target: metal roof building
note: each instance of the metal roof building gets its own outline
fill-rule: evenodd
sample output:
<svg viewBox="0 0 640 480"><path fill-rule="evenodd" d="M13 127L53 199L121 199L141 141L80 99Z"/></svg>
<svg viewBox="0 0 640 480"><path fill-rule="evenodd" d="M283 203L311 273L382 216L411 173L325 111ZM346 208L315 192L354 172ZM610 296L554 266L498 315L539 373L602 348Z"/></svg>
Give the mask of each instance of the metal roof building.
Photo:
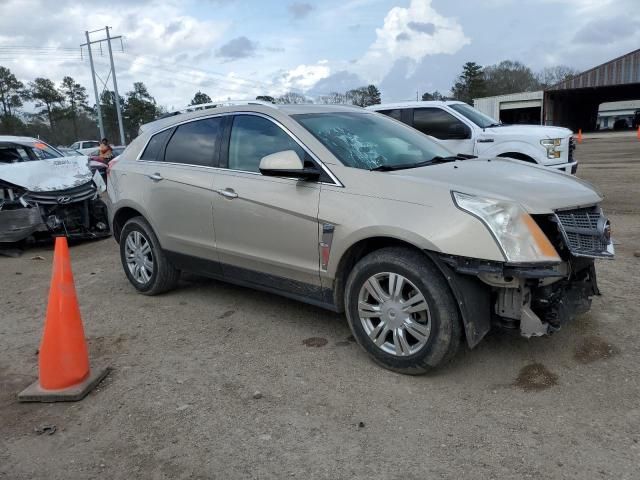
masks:
<svg viewBox="0 0 640 480"><path fill-rule="evenodd" d="M544 93L543 115L545 124L565 126L573 129L594 130L596 127L599 105L605 102L640 99L640 49L638 49L588 70L548 88Z"/></svg>

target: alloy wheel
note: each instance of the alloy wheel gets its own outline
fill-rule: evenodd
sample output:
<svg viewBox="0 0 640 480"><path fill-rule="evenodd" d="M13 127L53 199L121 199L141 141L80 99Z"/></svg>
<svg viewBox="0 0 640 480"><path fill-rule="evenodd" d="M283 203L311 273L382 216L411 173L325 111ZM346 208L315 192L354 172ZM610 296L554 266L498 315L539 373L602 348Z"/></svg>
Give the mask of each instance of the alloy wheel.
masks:
<svg viewBox="0 0 640 480"><path fill-rule="evenodd" d="M426 345L431 333L431 318L428 304L424 296L414 284L404 276L389 272L383 272L371 276L363 285L360 290L358 300L358 315L365 332L376 346L387 353L396 356L407 356L417 353Z"/></svg>
<svg viewBox="0 0 640 480"><path fill-rule="evenodd" d="M133 230L128 235L125 241L125 256L127 267L131 275L137 283L146 284L152 277L154 269L154 260L150 241L139 231Z"/></svg>

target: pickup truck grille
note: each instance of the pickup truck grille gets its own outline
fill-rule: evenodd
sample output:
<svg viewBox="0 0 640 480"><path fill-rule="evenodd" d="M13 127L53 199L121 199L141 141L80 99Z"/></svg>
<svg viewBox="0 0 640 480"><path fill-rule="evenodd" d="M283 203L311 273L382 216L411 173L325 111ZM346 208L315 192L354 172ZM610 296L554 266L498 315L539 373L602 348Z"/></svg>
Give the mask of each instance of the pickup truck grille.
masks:
<svg viewBox="0 0 640 480"><path fill-rule="evenodd" d="M40 204L58 204L62 205L81 201L93 198L95 195L97 190L92 181L87 183L67 190L40 192L28 192L24 197L28 202Z"/></svg>
<svg viewBox="0 0 640 480"><path fill-rule="evenodd" d="M557 211L555 216L561 232L568 247L571 253L576 256L597 257L611 257L614 255L608 250L611 243L609 223L599 207L589 207L562 211Z"/></svg>
<svg viewBox="0 0 640 480"><path fill-rule="evenodd" d="M574 154L574 152L576 148L576 143L575 139L572 135L569 140L568 159L569 163L573 162Z"/></svg>

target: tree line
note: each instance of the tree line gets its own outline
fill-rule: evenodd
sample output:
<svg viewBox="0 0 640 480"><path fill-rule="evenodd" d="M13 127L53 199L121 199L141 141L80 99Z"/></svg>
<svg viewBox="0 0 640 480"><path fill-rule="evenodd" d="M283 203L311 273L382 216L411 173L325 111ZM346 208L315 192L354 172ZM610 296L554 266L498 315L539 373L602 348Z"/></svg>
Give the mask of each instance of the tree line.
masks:
<svg viewBox="0 0 640 480"><path fill-rule="evenodd" d="M59 85L44 76L24 84L7 68L0 65L0 134L21 135L40 137L54 144L69 144L79 139L94 139L98 137L96 105L89 105L87 89L69 76L65 76ZM474 62L467 62L447 94L436 91L423 93L422 100L437 100L456 99L471 104L475 98L544 89L579 73L570 67L562 66L547 68L536 74L527 66L517 61L507 60L484 67ZM135 82L132 89L119 98L127 144L137 136L140 125L152 121L166 111L156 101L143 82ZM290 91L278 96L260 95L255 99L278 104L299 104L308 103L331 104L350 104L364 107L381 103L381 92L375 85L368 85L341 92L335 92L314 97L297 92ZM114 143L119 143L119 133L114 91L105 90L99 95L105 134ZM211 96L198 90L191 101L191 106L211 102ZM23 107L26 102L34 103L36 109L35 113L24 112Z"/></svg>
<svg viewBox="0 0 640 480"><path fill-rule="evenodd" d="M461 72L451 89L450 98L471 104L475 98L541 90L546 89L579 73L576 69L562 65L544 68L541 72L535 73L527 66L517 61L505 60L496 64L484 67L474 62L468 62L464 64ZM449 98L437 91L423 93L422 100L445 100Z"/></svg>
<svg viewBox="0 0 640 480"><path fill-rule="evenodd" d="M334 92L314 98L294 91L290 91L278 96L262 95L257 96L256 100L264 101L276 104L303 104L308 103L331 104L350 104L365 107L381 103L381 94L378 88L374 85L369 85L352 89L345 92ZM205 93L198 91L191 100L190 105L196 105L212 102L211 97Z"/></svg>
<svg viewBox="0 0 640 480"><path fill-rule="evenodd" d="M0 65L0 134L11 135L22 135L42 138L55 145L68 145L79 139L97 139L99 135L97 124L97 105L89 105L87 89L69 76L65 76L58 86L50 79L41 76L25 84L7 68ZM135 82L132 90L119 98L126 140L130 141L137 136L140 125L156 118L162 111L143 82ZM117 144L120 139L116 113L115 92L105 89L100 96L100 103L105 133L112 143ZM26 102L32 102L36 109L35 113L24 112L23 107Z"/></svg>

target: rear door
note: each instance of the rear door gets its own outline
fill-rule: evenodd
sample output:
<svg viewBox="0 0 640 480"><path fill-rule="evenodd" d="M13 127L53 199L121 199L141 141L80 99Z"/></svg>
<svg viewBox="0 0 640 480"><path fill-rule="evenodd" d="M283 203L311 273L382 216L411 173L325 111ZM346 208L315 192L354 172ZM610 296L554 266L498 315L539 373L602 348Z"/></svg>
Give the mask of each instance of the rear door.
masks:
<svg viewBox="0 0 640 480"><path fill-rule="evenodd" d="M435 107L413 108L413 121L412 126L418 130L437 139L446 147L454 153L470 154L474 154L474 142L472 138L472 131L470 127L453 115L442 108Z"/></svg>
<svg viewBox="0 0 640 480"><path fill-rule="evenodd" d="M320 299L318 209L321 183L286 178L262 176L258 169L261 157L283 150L293 150L304 160L313 162L303 147L280 125L269 117L256 114L239 114L234 117L228 139L228 146L223 148L223 169L218 170L215 178L214 219L218 252L225 277L251 284L255 284L296 295Z"/></svg>
<svg viewBox="0 0 640 480"><path fill-rule="evenodd" d="M176 261L198 264L197 259L210 260L209 268L202 268L216 274L218 269L212 209L213 203L213 175L219 159L219 152L221 137L227 117L221 116L187 121L165 132L156 144L157 152L155 158L146 158L144 152L140 160L145 162L146 191L145 202L150 222L164 250L173 254ZM152 157L153 151L147 156Z"/></svg>

